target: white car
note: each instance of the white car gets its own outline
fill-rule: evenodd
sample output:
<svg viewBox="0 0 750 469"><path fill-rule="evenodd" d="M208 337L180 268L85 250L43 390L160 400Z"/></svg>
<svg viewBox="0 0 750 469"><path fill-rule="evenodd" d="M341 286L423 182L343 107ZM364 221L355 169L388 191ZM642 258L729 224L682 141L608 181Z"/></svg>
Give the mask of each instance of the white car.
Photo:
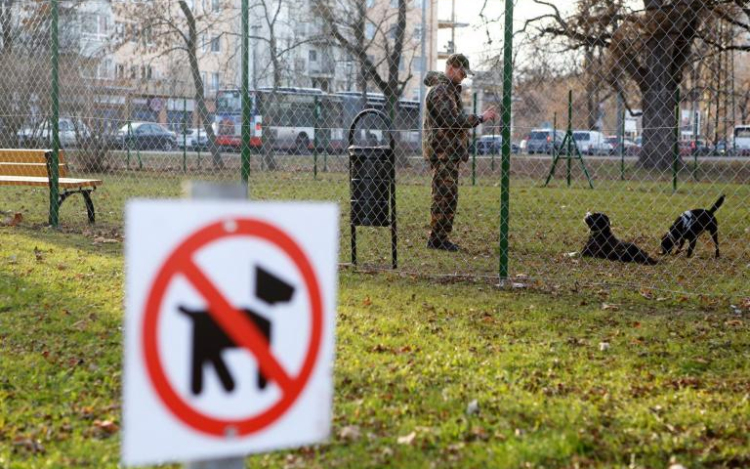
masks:
<svg viewBox="0 0 750 469"><path fill-rule="evenodd" d="M580 152L584 154L593 155L611 155L613 148L611 144L607 143L606 138L602 132L594 131L577 130L573 132L573 138Z"/></svg>
<svg viewBox="0 0 750 469"><path fill-rule="evenodd" d="M90 129L82 121L69 118L60 118L58 122L59 130L58 132L61 148L77 147L87 142L92 136ZM38 124L27 126L21 129L17 132L18 144L23 147L50 147L52 144L52 131L49 119L47 119Z"/></svg>
<svg viewBox="0 0 750 469"><path fill-rule="evenodd" d="M750 154L750 125L737 125L734 130L734 144L736 151L739 155L746 155Z"/></svg>
<svg viewBox="0 0 750 469"><path fill-rule="evenodd" d="M185 132L178 131L176 136L177 144L180 148L185 148L194 150L201 149L206 149L208 146L208 137L204 128L191 128L184 131Z"/></svg>

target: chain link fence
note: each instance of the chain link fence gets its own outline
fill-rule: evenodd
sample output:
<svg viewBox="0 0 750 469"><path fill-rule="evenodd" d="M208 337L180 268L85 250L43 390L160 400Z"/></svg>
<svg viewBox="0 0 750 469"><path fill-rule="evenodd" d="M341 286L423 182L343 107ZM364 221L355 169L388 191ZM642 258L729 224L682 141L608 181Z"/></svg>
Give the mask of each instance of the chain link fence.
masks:
<svg viewBox="0 0 750 469"><path fill-rule="evenodd" d="M423 105L435 89L455 89L445 77L427 72L448 70L439 42L440 3L405 0L247 0L183 0L53 1L3 0L0 5L0 144L5 149L50 149L59 134L60 155L71 177L100 179L102 183L93 194L97 222L89 226L83 201L71 196L60 209L60 227L103 238L120 236L124 204L131 197L179 197L184 179L232 182L247 180L253 200L327 200L341 204L341 263L350 263L356 224L357 266L390 270L394 255L391 214L396 223L398 271L423 275L497 278L505 251L510 281L559 288L613 284L630 286L649 296L655 290L741 298L750 295L750 131L749 2L579 0L556 6L532 0L516 0L512 62L503 62L502 48L469 55L475 75L464 85L457 108ZM47 186L26 186L7 177L15 163L2 151L0 205L6 224L22 223L39 226L49 223L50 191ZM479 24L461 30L453 19L449 49L466 37L503 37L504 14L482 9ZM491 107L502 113L503 72L513 72L511 120L476 120ZM501 197L503 189L503 130L508 130L509 232L501 234ZM716 213L720 258L710 237L713 222L690 209L710 209L723 194L726 198ZM353 172L348 147L372 148L375 160ZM391 202L387 180L378 161L392 159L396 188ZM687 243L679 254L660 255L664 238L679 246L686 235ZM382 112L361 120L355 132L348 132L353 119L365 108ZM611 223L611 235L593 220L586 213L605 213ZM422 151L442 138L437 166ZM705 228L690 258L686 256L691 234ZM422 121L443 112L457 114L434 118L424 133ZM643 254L658 262L631 262ZM446 189L457 179L459 196Z"/></svg>

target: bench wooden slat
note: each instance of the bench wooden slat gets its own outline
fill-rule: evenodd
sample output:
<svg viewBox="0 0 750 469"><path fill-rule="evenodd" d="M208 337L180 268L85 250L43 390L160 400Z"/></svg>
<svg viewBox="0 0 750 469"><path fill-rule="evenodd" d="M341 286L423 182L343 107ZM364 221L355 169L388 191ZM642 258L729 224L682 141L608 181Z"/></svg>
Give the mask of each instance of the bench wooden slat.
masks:
<svg viewBox="0 0 750 469"><path fill-rule="evenodd" d="M46 164L46 154L51 152L53 150L47 149L0 149L0 161L10 163L42 163ZM64 163L64 151L60 149L58 156L59 163Z"/></svg>
<svg viewBox="0 0 750 469"><path fill-rule="evenodd" d="M49 186L49 179L45 177L13 176L0 176L0 185L15 185L38 186ZM95 187L103 183L101 180L89 179L65 178L59 178L59 187L64 188L89 187Z"/></svg>
<svg viewBox="0 0 750 469"><path fill-rule="evenodd" d="M15 176L25 176L46 177L48 173L47 170L47 165L44 163L16 163L18 162L8 163L0 160L0 175ZM59 174L61 178L67 176L67 166L64 164L59 165Z"/></svg>

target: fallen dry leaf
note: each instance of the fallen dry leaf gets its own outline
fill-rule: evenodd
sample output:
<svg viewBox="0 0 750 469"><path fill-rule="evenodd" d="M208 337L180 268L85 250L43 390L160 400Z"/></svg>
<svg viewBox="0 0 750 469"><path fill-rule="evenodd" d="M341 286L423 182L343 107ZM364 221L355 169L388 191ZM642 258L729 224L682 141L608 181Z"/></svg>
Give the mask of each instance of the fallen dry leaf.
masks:
<svg viewBox="0 0 750 469"><path fill-rule="evenodd" d="M615 304L602 303L602 305L601 309L606 310L612 310L614 311L619 310L619 305Z"/></svg>
<svg viewBox="0 0 750 469"><path fill-rule="evenodd" d="M407 435L399 437L398 436L397 442L398 444L407 445L411 445L416 437L416 432L413 431Z"/></svg>
<svg viewBox="0 0 750 469"><path fill-rule="evenodd" d="M2 220L2 224L6 226L14 227L20 224L23 219L23 217L22 213L18 212L17 212L11 217L9 217Z"/></svg>
<svg viewBox="0 0 750 469"><path fill-rule="evenodd" d="M117 243L120 241L116 239L102 237L100 236L101 237L96 237L93 242L93 244L112 244Z"/></svg>
<svg viewBox="0 0 750 469"><path fill-rule="evenodd" d="M106 433L111 434L115 433L119 430L119 426L110 420L95 420L93 423L94 426L100 430Z"/></svg>
<svg viewBox="0 0 750 469"><path fill-rule="evenodd" d="M342 428L339 432L339 437L344 440L353 441L359 439L361 436L361 431L359 427L355 425L350 425Z"/></svg>

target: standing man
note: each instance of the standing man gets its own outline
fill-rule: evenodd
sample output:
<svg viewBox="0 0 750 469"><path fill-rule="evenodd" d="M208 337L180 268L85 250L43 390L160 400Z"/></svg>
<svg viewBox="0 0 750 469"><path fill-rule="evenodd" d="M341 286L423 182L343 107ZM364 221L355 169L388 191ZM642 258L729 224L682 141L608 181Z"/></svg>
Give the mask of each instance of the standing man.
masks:
<svg viewBox="0 0 750 469"><path fill-rule="evenodd" d="M428 248L456 252L460 247L449 240L458 201L458 184L459 164L468 160L469 129L487 121L494 120L497 116L495 109L490 107L482 115L464 114L461 96L461 83L468 75L473 73L470 69L468 58L462 54L453 54L447 59L445 73L435 72L428 73L424 82L430 89L426 96L423 129L423 154L433 170L431 215L431 230L427 245Z"/></svg>

